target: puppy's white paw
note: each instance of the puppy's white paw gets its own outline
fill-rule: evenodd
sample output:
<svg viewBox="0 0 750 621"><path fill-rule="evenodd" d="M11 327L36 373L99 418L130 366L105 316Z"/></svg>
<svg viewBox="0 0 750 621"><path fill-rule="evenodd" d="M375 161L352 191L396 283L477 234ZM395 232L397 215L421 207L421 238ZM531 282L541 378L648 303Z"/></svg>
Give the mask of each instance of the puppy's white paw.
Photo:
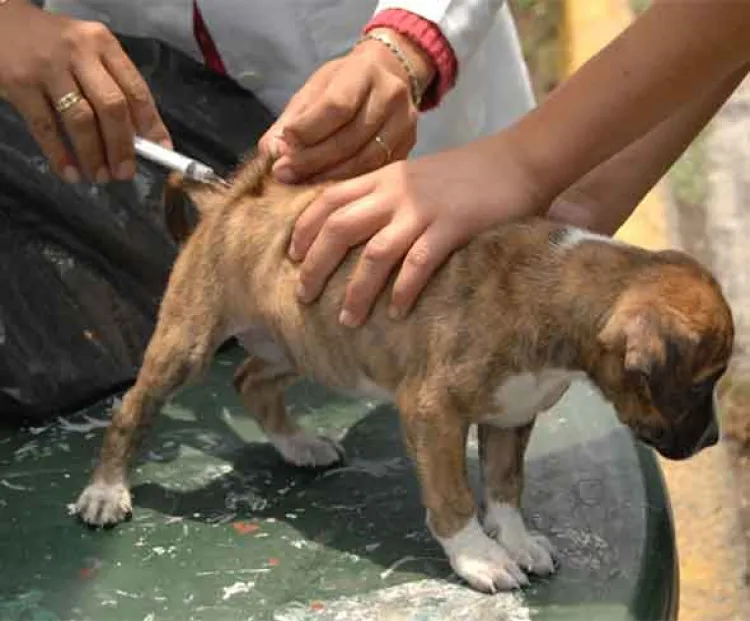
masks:
<svg viewBox="0 0 750 621"><path fill-rule="evenodd" d="M109 484L101 482L94 482L87 486L80 495L75 506L75 513L86 523L93 526L113 525L126 519L132 512L131 498L129 490L124 483L114 484Z"/></svg>
<svg viewBox="0 0 750 621"><path fill-rule="evenodd" d="M500 545L485 534L476 517L472 519L461 531L449 538L436 537L444 549L455 572L477 590L488 593L516 589L529 584L528 578L516 563Z"/></svg>
<svg viewBox="0 0 750 621"><path fill-rule="evenodd" d="M547 538L541 535L529 533L524 523L523 518L519 510L510 504L491 502L488 506L484 518L484 529L501 544L517 564L527 572L540 576L546 576L551 574L555 571L554 548Z"/></svg>
<svg viewBox="0 0 750 621"><path fill-rule="evenodd" d="M320 468L329 466L342 462L344 455L344 449L338 442L324 436L311 436L301 432L291 435L269 434L269 439L287 463L300 467Z"/></svg>

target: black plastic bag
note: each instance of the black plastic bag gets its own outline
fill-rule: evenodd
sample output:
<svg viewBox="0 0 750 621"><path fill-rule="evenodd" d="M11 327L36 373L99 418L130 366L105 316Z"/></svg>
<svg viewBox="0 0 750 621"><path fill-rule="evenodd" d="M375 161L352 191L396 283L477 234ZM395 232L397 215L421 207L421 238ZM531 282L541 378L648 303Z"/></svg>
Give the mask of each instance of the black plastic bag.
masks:
<svg viewBox="0 0 750 621"><path fill-rule="evenodd" d="M71 411L118 390L134 380L154 324L156 312L177 249L165 231L160 197L166 172L141 161L135 182L69 186L55 178L19 116L7 105L0 103L0 418L39 418ZM234 166L242 155L252 148L273 119L267 109L251 94L186 57L150 40L123 39L124 46L146 77L177 148L212 165L221 173Z"/></svg>

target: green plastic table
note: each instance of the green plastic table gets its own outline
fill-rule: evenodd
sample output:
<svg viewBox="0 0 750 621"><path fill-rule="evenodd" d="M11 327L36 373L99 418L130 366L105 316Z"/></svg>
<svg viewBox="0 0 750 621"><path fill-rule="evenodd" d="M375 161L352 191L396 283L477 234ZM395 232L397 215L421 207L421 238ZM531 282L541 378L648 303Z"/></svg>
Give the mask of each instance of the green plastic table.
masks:
<svg viewBox="0 0 750 621"><path fill-rule="evenodd" d="M426 529L415 477L401 441L396 412L390 405L338 397L309 382L290 388L290 404L307 427L336 435L349 452L346 465L326 472L299 471L283 464L245 413L229 382L241 354L231 349L218 356L205 383L185 390L165 408L141 454L134 475L134 515L132 521L107 531L88 530L67 513L86 480L106 424L109 401L38 427L0 430L0 621L258 621L351 621L455 621L674 620L677 578L671 513L658 466L651 452L635 444L611 411L587 385L575 385L560 404L539 422L528 455L525 513L534 528L549 536L560 553L560 572L519 592L486 596L473 591L458 581ZM476 443L470 443L470 474L477 485Z"/></svg>

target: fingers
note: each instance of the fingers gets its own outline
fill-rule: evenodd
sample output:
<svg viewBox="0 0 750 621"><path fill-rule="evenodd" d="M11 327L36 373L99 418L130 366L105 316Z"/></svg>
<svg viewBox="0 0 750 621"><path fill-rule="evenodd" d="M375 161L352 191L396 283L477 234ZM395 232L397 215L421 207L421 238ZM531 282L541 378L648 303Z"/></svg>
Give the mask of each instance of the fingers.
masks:
<svg viewBox="0 0 750 621"><path fill-rule="evenodd" d="M348 327L356 327L364 323L377 297L384 288L393 269L407 252L414 241L422 232L425 227L418 222L404 220L395 221L375 235L367 244L362 253L348 285L342 310L339 319L342 324ZM396 314L395 309L389 309L389 313Z"/></svg>
<svg viewBox="0 0 750 621"><path fill-rule="evenodd" d="M61 120L73 144L81 167L88 178L102 184L111 179L126 180L134 177L136 166L133 138L136 133L170 148L171 139L159 115L148 87L132 63L121 49L113 37L100 57L93 59L89 56L76 61L71 66L72 74L61 73L50 79L47 88L48 96L53 103L69 92L80 92L83 98L71 108L60 113Z"/></svg>
<svg viewBox="0 0 750 621"><path fill-rule="evenodd" d="M304 289L303 301L313 300L319 295L328 279L350 248L371 237L361 254L348 285L339 320L346 327L358 327L365 322L377 298L385 287L395 267L401 262L401 267L394 283L387 314L395 319L403 317L410 311L419 295L435 272L462 242L449 228L405 218L388 223L392 211L379 208L366 197L332 217L316 239L309 251L300 273L300 279Z"/></svg>
<svg viewBox="0 0 750 621"><path fill-rule="evenodd" d="M168 148L172 148L172 141L168 131L158 112L154 99L148 86L135 66L124 52L117 41L113 38L112 43L104 53L102 57L103 64L119 87L125 98L135 130L140 136L160 144Z"/></svg>
<svg viewBox="0 0 750 621"><path fill-rule="evenodd" d="M279 117L259 140L259 148L262 152L275 153L279 156L288 152L290 147L304 147L297 138L285 129L288 121L300 115L314 102L320 101L329 82L331 71L331 66L337 64L335 61L324 66L315 73L301 89L294 94ZM283 140L279 140L283 136Z"/></svg>
<svg viewBox="0 0 750 621"><path fill-rule="evenodd" d="M26 119L32 133L50 162L52 168L69 181L79 181L82 172L88 179L104 182L111 178L128 179L135 173L134 134L138 133L161 144L171 146L168 133L158 114L148 87L113 35L102 23L80 21L40 11L34 14L34 30L39 36L30 38L21 30L10 45L20 53L4 70L2 78L6 96Z"/></svg>
<svg viewBox="0 0 750 621"><path fill-rule="evenodd" d="M414 145L416 136L413 126L397 127L397 119L391 118L386 124L372 139L367 142L361 150L338 165L315 177L315 181L341 180L350 179L359 175L374 171L394 161L406 158ZM399 140L394 147L391 143L394 139ZM376 140L376 136L380 138L380 141Z"/></svg>
<svg viewBox="0 0 750 621"><path fill-rule="evenodd" d="M274 165L273 173L280 182L291 183L309 180L317 181L346 179L375 170L395 159L406 157L416 141L417 112L411 107L409 98L401 94L403 88L399 81L382 78L378 80L361 81L360 86L363 99L352 120L335 130L333 125L325 126L322 119L326 118L325 106L310 106L300 115L285 123L285 130L302 144L301 148L292 148ZM316 134L300 132L297 123L320 116L315 127L328 134L316 143L309 142L320 137ZM368 91L366 84L372 84Z"/></svg>
<svg viewBox="0 0 750 621"><path fill-rule="evenodd" d="M321 142L291 153L281 158L274 167L273 172L280 181L288 183L304 179L331 168L360 151L375 135L381 125L385 110L370 99L359 111L353 120ZM287 126L285 131L296 137L296 133L291 126ZM380 164L384 163L380 157Z"/></svg>
<svg viewBox="0 0 750 621"><path fill-rule="evenodd" d="M274 168L274 175L283 182L292 182L310 178L314 181L345 180L376 170L393 161L406 157L416 141L416 125L410 117L410 111L405 109L397 110L392 114L379 102L371 101L361 110L359 115L349 124L318 145L295 152L279 160Z"/></svg>
<svg viewBox="0 0 750 621"><path fill-rule="evenodd" d="M26 88L15 93L12 102L23 117L33 137L48 160L53 171L72 184L80 181L80 174L75 166L58 130L55 114L50 104L41 92L34 88Z"/></svg>
<svg viewBox="0 0 750 621"><path fill-rule="evenodd" d="M352 121L364 104L370 92L371 82L360 74L357 75L347 75L345 79L336 79L335 88L327 87L322 97L310 101L309 105L296 115L285 122L284 128L304 145L310 146L315 145L333 134Z"/></svg>
<svg viewBox="0 0 750 621"><path fill-rule="evenodd" d="M129 179L135 172L135 157L133 143L134 130L127 101L121 89L102 64L87 62L75 67L74 71L84 97L95 113L95 118L90 118L95 132L97 127L101 133L100 141L104 149L105 158L102 166L96 169L95 180L100 183L108 181L110 177L121 180ZM64 123L74 118L84 108L80 102L74 108L62 113ZM93 155L88 151L78 151L82 161L89 162ZM81 129L71 135L76 140ZM88 135L88 127L83 131Z"/></svg>
<svg viewBox="0 0 750 621"><path fill-rule="evenodd" d="M296 261L302 260L306 255L310 247L329 216L338 209L356 200L369 193L374 189L375 179L370 176L365 176L328 188L309 205L297 219L293 231L289 249L290 258Z"/></svg>
<svg viewBox="0 0 750 621"><path fill-rule="evenodd" d="M75 149L80 165L87 177L101 184L111 179L125 180L133 177L136 168L133 138L136 133L167 146L171 146L169 135L159 116L149 89L134 66L111 35L107 32L100 36L102 51L97 56L88 55L73 59L69 71L57 72L47 80L46 90L52 104L69 92L79 92L84 97L69 109L60 112L61 119Z"/></svg>
<svg viewBox="0 0 750 621"><path fill-rule="evenodd" d="M444 226L434 225L426 228L419 238L412 244L403 261L402 266L394 283L389 310L390 316L394 318L404 317L411 309L419 295L433 274L444 262L453 251L465 241L458 238L453 230ZM353 298L352 304L361 302Z"/></svg>
<svg viewBox="0 0 750 621"><path fill-rule="evenodd" d="M328 280L351 248L367 241L351 274L339 320L344 325L354 327L363 324L376 300L387 284L396 266L401 264L393 285L388 312L392 318L401 318L409 312L428 281L453 251L472 237L482 223L471 225L471 215L467 214L468 221L457 226L460 214L447 212L436 202L414 203L409 197L404 163L398 163L370 174L329 187L300 215L295 225L290 246L290 254L295 261L305 257L300 269L300 299L305 303L317 298Z"/></svg>
<svg viewBox="0 0 750 621"><path fill-rule="evenodd" d="M77 155L80 167L87 178L103 182L109 179L107 163L94 111L84 96L71 107L59 114L63 124ZM48 98L53 105L68 93L81 92L81 89L71 74L67 72L60 72L54 76L46 86Z"/></svg>
<svg viewBox="0 0 750 621"><path fill-rule="evenodd" d="M326 221L311 246L300 269L298 295L303 302L309 302L315 299L323 289L328 279L342 261L349 249L367 239L387 224L390 215L388 210L377 208L372 199L365 198L333 213Z"/></svg>

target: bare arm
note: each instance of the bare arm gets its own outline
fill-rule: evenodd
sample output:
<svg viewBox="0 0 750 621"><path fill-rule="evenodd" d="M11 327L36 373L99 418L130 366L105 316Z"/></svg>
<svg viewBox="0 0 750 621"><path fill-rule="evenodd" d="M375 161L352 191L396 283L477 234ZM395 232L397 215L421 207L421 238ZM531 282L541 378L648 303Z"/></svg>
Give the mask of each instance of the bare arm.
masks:
<svg viewBox="0 0 750 621"><path fill-rule="evenodd" d="M750 60L750 3L733 0L696 1L690 0L657 0L634 24L566 81L540 106L521 120L506 134L487 139L489 151L511 148L521 159L533 177L539 206L548 203L571 184L654 128L700 94L717 90L717 83L740 70ZM678 138L666 136L674 130L665 130L666 143Z"/></svg>
<svg viewBox="0 0 750 621"><path fill-rule="evenodd" d="M690 102L645 135L590 172L560 195L553 204L548 214L549 218L583 227L608 235L614 234L631 214L645 196L668 170L703 129L748 73L750 66L746 65L723 81L714 89Z"/></svg>

